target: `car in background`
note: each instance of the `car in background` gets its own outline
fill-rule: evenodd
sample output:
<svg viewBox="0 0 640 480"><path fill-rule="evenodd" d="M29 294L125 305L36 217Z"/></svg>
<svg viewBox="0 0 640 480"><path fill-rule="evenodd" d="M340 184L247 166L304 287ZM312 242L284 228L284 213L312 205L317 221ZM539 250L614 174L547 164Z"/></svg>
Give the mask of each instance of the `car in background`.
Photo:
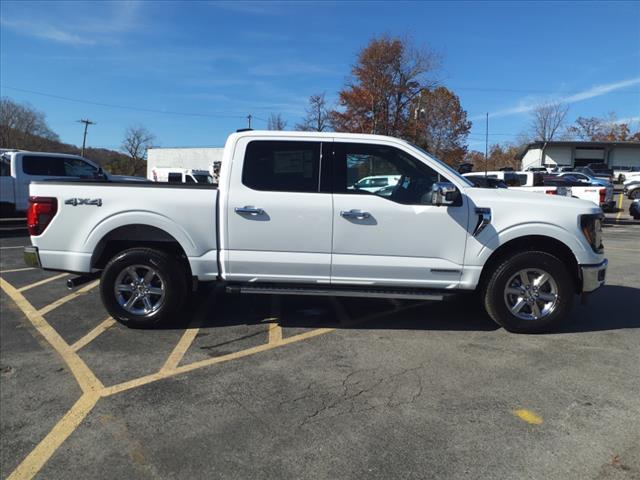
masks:
<svg viewBox="0 0 640 480"><path fill-rule="evenodd" d="M594 171L594 170L587 166L582 167L575 167L574 171L584 173L592 177L601 179L605 180L610 183L613 183L613 173L610 171L608 172L600 170L599 172Z"/></svg>
<svg viewBox="0 0 640 480"><path fill-rule="evenodd" d="M379 176L370 176L363 178L353 185L353 189L366 191L371 192L376 192L386 187L395 187L402 176L398 175L388 176L381 175Z"/></svg>
<svg viewBox="0 0 640 480"><path fill-rule="evenodd" d="M640 199L640 179L637 180L626 183L625 182L624 193L629 199L633 200Z"/></svg>
<svg viewBox="0 0 640 480"><path fill-rule="evenodd" d="M635 199L631 204L629 210L629 214L636 220L640 220L640 199Z"/></svg>
<svg viewBox="0 0 640 480"><path fill-rule="evenodd" d="M597 178L590 175L584 172L570 171L561 172L556 175L559 177L564 177L569 176L580 181L593 185L603 186L606 187L611 185L611 183L601 178Z"/></svg>
<svg viewBox="0 0 640 480"><path fill-rule="evenodd" d="M601 162L597 163L591 163L586 166L589 168L595 173L594 177L607 178L612 184L614 180L614 176L613 169L606 164Z"/></svg>
<svg viewBox="0 0 640 480"><path fill-rule="evenodd" d="M636 175L640 175L640 166L632 166L634 167L626 166L622 166L618 167L615 167L613 172L614 178L617 182L623 183L628 177Z"/></svg>
<svg viewBox="0 0 640 480"><path fill-rule="evenodd" d="M469 175L464 178L466 178L473 183L474 187L481 188L488 188L492 189L497 188L508 188L507 184L503 180L488 176L480 175Z"/></svg>

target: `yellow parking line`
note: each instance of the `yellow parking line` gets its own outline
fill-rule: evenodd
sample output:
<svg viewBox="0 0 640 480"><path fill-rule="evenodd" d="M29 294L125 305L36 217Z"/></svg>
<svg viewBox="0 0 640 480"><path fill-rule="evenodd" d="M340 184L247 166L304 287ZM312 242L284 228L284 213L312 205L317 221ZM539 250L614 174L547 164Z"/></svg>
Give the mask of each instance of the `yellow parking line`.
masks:
<svg viewBox="0 0 640 480"><path fill-rule="evenodd" d="M68 275L67 273L63 273L52 277L49 277L39 281L26 286L22 287L18 289L19 293L47 283L53 281L60 279Z"/></svg>
<svg viewBox="0 0 640 480"><path fill-rule="evenodd" d="M192 363L178 367L171 371L165 370L129 381L114 385L110 387L105 387L101 394L104 396L109 396L135 388L160 380L205 367L249 356L303 340L328 333L334 331L334 327L317 329L287 338L276 344L264 344L244 350Z"/></svg>
<svg viewBox="0 0 640 480"><path fill-rule="evenodd" d="M160 372L173 372L175 370L199 332L199 328L194 328L186 330L160 370Z"/></svg>
<svg viewBox="0 0 640 480"><path fill-rule="evenodd" d="M25 271L29 270L33 270L36 268L34 267L27 267L23 268L20 268L5 270L0 271L0 274L10 273L17 272Z"/></svg>
<svg viewBox="0 0 640 480"><path fill-rule="evenodd" d="M99 280L95 280L84 287L70 294L55 301L39 310L38 313L41 315L45 315L60 306L67 302L76 298L87 292L99 284Z"/></svg>
<svg viewBox="0 0 640 480"><path fill-rule="evenodd" d="M282 334L282 329L280 325L276 323L270 323L268 330L268 344L276 344L281 342L283 337Z"/></svg>
<svg viewBox="0 0 640 480"><path fill-rule="evenodd" d="M95 391L90 393L84 393L73 406L53 428L47 435L18 466L6 480L20 480L33 478L42 468L50 458L67 438L72 434L96 404L100 397Z"/></svg>
<svg viewBox="0 0 640 480"><path fill-rule="evenodd" d="M88 333L73 344L69 347L75 352L76 352L88 344L96 338L101 334L113 326L116 322L112 317L108 317Z"/></svg>
<svg viewBox="0 0 640 480"><path fill-rule="evenodd" d="M515 415L527 423L535 425L539 425L543 423L543 419L530 410L522 409L513 411Z"/></svg>
<svg viewBox="0 0 640 480"><path fill-rule="evenodd" d="M616 217L616 222L618 222L620 217L623 212L622 208L623 200L624 195L621 192L619 195L618 208L619 210Z"/></svg>
<svg viewBox="0 0 640 480"><path fill-rule="evenodd" d="M0 287L16 304L35 328L39 332L61 357L67 365L76 379L83 392L99 392L104 386L83 361L70 347L58 333L55 329L48 324L40 312L35 309L17 289L0 277Z"/></svg>

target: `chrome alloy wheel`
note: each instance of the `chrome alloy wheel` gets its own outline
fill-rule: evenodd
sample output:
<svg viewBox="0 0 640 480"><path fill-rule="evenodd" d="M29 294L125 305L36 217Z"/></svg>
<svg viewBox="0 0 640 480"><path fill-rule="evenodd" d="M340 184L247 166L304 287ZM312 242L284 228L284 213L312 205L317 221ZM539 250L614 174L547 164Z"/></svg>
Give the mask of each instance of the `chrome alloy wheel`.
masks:
<svg viewBox="0 0 640 480"><path fill-rule="evenodd" d="M116 278L114 285L114 292L119 305L128 312L135 315L147 315L156 311L163 305L165 298L165 284L159 272L150 266L144 265L130 265L121 271Z"/></svg>
<svg viewBox="0 0 640 480"><path fill-rule="evenodd" d="M533 268L521 270L514 274L505 285L504 298L507 307L512 314L522 320L538 320L551 314L555 309L558 303L558 288L554 279L546 272L542 270Z"/></svg>

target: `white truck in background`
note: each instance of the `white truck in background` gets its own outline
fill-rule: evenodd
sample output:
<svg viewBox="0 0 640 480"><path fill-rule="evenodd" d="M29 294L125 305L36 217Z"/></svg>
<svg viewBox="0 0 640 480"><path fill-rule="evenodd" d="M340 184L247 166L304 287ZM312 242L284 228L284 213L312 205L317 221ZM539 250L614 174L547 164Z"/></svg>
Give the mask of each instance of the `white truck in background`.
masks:
<svg viewBox="0 0 640 480"><path fill-rule="evenodd" d="M56 178L62 179L69 178L97 179L101 178L116 181L146 181L144 178L112 175L102 169L98 164L80 156L67 154L40 152L34 152L19 150L5 150L0 155L0 209L3 215L11 215L15 213L22 213L27 210L30 182Z"/></svg>
<svg viewBox="0 0 640 480"><path fill-rule="evenodd" d="M440 300L458 292L476 291L490 317L512 332L535 332L550 329L569 315L576 294L590 293L604 284L607 264L601 239L602 210L591 202L514 190L477 188L454 170L414 145L400 139L374 135L306 132L245 131L229 135L224 151L219 185L155 183L126 184L105 180L32 182L28 221L32 244L24 252L27 265L82 274L67 283L72 287L99 276L102 301L113 318L128 325L150 327L177 318L195 282L218 282L230 293L316 295ZM376 176L400 176L395 185L373 192L355 187L361 179Z"/></svg>
<svg viewBox="0 0 640 480"><path fill-rule="evenodd" d="M215 182L211 174L206 170L190 169L168 168L153 168L148 179L155 182L182 183L192 183L211 184Z"/></svg>
<svg viewBox="0 0 640 480"><path fill-rule="evenodd" d="M520 172L512 171L488 171L486 174L487 177L501 180L506 184L509 189L516 190L521 190L533 193L538 193L568 197L572 197L572 191L570 187L547 186L543 185L543 173L536 171L524 171ZM486 175L485 172L470 172L463 175L466 176Z"/></svg>

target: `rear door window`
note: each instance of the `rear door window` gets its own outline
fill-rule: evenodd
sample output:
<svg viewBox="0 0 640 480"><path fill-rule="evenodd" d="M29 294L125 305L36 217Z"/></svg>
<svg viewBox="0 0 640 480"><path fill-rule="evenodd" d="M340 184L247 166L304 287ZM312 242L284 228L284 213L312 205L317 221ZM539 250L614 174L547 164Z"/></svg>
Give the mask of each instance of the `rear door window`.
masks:
<svg viewBox="0 0 640 480"><path fill-rule="evenodd" d="M242 174L242 183L251 189L263 191L294 192L319 192L320 158L321 142L279 141L264 141L252 141L247 145Z"/></svg>

